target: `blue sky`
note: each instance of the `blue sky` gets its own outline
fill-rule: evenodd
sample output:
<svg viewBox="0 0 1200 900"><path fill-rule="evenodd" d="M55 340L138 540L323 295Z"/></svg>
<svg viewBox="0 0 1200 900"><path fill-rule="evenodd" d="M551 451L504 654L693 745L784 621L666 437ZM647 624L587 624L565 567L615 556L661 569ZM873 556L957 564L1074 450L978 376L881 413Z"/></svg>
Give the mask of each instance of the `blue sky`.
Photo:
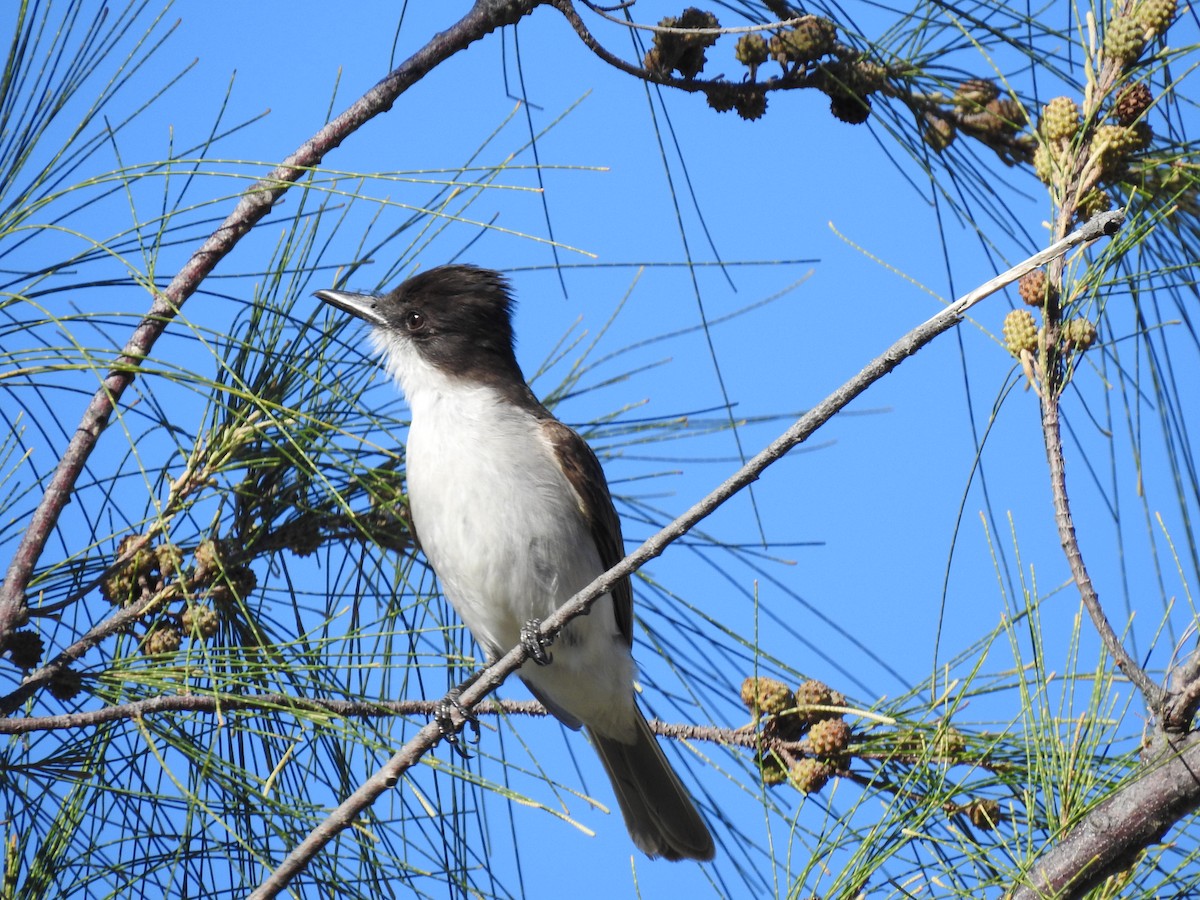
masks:
<svg viewBox="0 0 1200 900"><path fill-rule="evenodd" d="M1050 204L1034 177L989 162L1018 240L982 216L973 223L932 202L929 177L897 150L887 131L832 121L821 95L772 96L767 116L756 123L711 111L700 96L654 93L588 54L555 11L542 9L514 32L496 33L443 66L324 160L326 168L347 172L419 172L457 167L502 126L481 157L493 164L566 113L537 143L545 191L489 189L469 213L506 231L454 224L418 255L421 268L460 258L509 272L520 303L516 324L521 363L531 375L570 329L596 334L629 295L599 347L601 354L684 328L692 331L609 360L583 382L603 386L562 403L559 416L577 425L628 407L622 418L689 415L694 420L721 418L717 366L736 417L772 419L739 426L742 449L751 454L902 334L958 295L1040 247ZM995 627L1007 610L1000 585L1009 585L1015 540L1043 595L1067 581L1054 530L1035 397L1013 383L1013 361L994 338L1016 294L987 300L970 321L900 367L819 434L811 447L780 462L754 487L757 514L744 494L702 526L724 543L770 542L762 574L710 550L678 546L647 568L652 578L736 634L759 637L763 650L867 703L898 694ZM282 157L453 18L461 3L409 3L397 37L398 3L181 3L168 15L182 18L168 48L140 78L150 86L196 57L194 69L115 143L125 164L202 142L220 108L226 124L270 113L220 143L214 154L250 175ZM616 813L601 817L572 800L569 811L597 833L591 838L538 810L493 803L488 818L500 858L510 823L528 842L521 870L497 863L508 889L539 896L566 886L580 897L632 896L634 852ZM659 445L621 447L614 438L596 440L615 490L674 516L736 468L737 446L728 431ZM1129 498L1137 485L1101 472L1094 481L1080 468L1077 522L1101 595L1118 621L1169 550L1151 522L1120 556L1108 492ZM374 180L362 192L394 203L357 202L330 241L325 262L353 261L369 217L377 234L396 226L432 189ZM605 804L612 800L582 738L538 721L517 726L546 770L565 779L578 765L587 786ZM730 891L737 876L690 865L652 864L634 853L637 886L646 897ZM220 264L213 289L248 299L283 226L265 224ZM687 780L753 834L762 806L725 774L695 764ZM1097 437L1086 410L1104 405L1105 389L1097 369L1088 368L1066 409L1086 442ZM1066 648L1078 609L1074 592L1064 590L1043 613L1049 647ZM183 311L186 322L220 329L237 304L197 295ZM640 609L651 628L663 628L685 608L642 587ZM634 650L650 682L668 691L679 685L643 641ZM382 254L350 283L365 290L387 281L394 261ZM976 441L996 408L983 463L992 505L989 518L975 465ZM99 235L126 227L118 202L89 223ZM718 725L742 725L735 695L708 709ZM159 255L159 274L172 273L196 246L188 241ZM106 294L103 308L136 315L145 295ZM654 529L626 502L626 538L637 543ZM697 326L778 294L780 298L712 328L709 342ZM948 64L985 76L990 62L968 50ZM498 180L521 189L538 185L532 170L513 168ZM666 720L682 719L677 705L650 691L647 700ZM1153 597L1141 611L1147 643L1163 610ZM873 10L859 26L867 38L881 33L888 14ZM641 22L678 11L665 3L638 3ZM195 188L201 196L228 194L241 185L217 179ZM1161 593L1183 599L1186 590L1168 564ZM979 718L1018 717L1015 695ZM1145 477L1152 492L1161 457L1147 447ZM332 285L333 269L311 275L303 292ZM1127 315L1114 315L1115 332L1100 339L1124 338L1133 328ZM560 278L548 243L547 211L564 269ZM617 30L598 28L614 49L630 55ZM495 733L485 730L482 757L500 752ZM551 388L567 367L561 363L535 384ZM790 628L756 616L754 597ZM1013 663L1002 647L988 666L1001 671ZM1014 86L1031 91L1028 76L1013 70ZM750 861L722 847L729 867ZM729 59L711 66L732 75L737 65ZM516 107L522 81L531 109ZM1164 507L1167 534L1179 523ZM1084 629L1085 659L1096 645ZM300 201L290 193L280 216ZM723 674L735 685L747 672Z"/></svg>

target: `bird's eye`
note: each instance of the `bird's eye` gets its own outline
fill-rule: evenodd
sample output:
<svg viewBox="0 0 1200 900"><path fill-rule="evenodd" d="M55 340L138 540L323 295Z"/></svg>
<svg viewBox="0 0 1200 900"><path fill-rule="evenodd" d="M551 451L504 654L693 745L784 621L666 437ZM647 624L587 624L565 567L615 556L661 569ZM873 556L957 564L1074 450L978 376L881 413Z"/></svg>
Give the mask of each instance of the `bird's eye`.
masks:
<svg viewBox="0 0 1200 900"><path fill-rule="evenodd" d="M405 315L405 325L409 332L419 332L425 327L426 321L424 314L416 310L410 310Z"/></svg>

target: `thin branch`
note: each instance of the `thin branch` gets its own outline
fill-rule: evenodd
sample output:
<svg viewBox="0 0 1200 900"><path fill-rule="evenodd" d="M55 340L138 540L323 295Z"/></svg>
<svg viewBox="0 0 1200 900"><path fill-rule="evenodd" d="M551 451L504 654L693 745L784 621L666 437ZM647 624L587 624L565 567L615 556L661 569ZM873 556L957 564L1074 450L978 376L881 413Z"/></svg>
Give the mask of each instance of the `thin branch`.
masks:
<svg viewBox="0 0 1200 900"><path fill-rule="evenodd" d="M431 716L437 713L440 701L399 700L393 701L357 701L305 698L279 693L240 696L182 695L159 696L89 711L58 715L0 719L0 734L21 734L92 727L126 719L136 719L155 714L181 712L224 714L233 711L295 710L324 713L343 718L367 718L409 716ZM480 704L472 711L478 715L511 715L544 716L549 713L536 701L491 700Z"/></svg>
<svg viewBox="0 0 1200 900"><path fill-rule="evenodd" d="M642 80L692 93L704 93L711 98L734 94L751 95L783 90L814 89L829 93L832 69L828 65L800 66L785 69L782 75L757 81L757 67L751 67L749 81L732 81L724 78L676 77L670 73L630 63L605 47L591 32L576 9L573 0L549 0L550 4L564 16L584 45L604 62L620 71ZM902 103L919 118L926 114L935 115L992 149L1008 165L1031 161L1033 146L1019 129L995 128L1004 117L980 106L956 104L939 93L927 94L911 90L910 63L905 61L883 66L888 76L870 89ZM605 18L629 28L668 34L707 35L715 39L718 35L779 29L812 19L812 15L786 18L776 22L736 28L684 28L642 25L605 15L584 0L586 5ZM864 53L854 47L835 41L829 52L831 58L847 63L862 63Z"/></svg>
<svg viewBox="0 0 1200 900"><path fill-rule="evenodd" d="M1149 708L1162 721L1165 691L1154 683L1128 652L1106 616L1084 562L1074 527L1066 485L1065 464L1061 441L1060 396L1064 384L1063 361L1060 351L1062 316L1060 302L1064 265L1059 258L1047 270L1048 279L1060 290L1048 294L1043 308L1044 324L1040 346L1042 428L1048 461L1056 524L1061 544L1085 607L1105 647L1123 673L1140 691ZM1074 150L1061 182L1052 186L1058 194L1054 233L1065 234L1078 213L1078 199L1097 184L1098 172L1088 176L1089 160L1093 155L1092 141L1082 141ZM1104 54L1096 90L1089 90L1084 103L1084 122L1099 119L1102 103L1125 72L1124 62Z"/></svg>
<svg viewBox="0 0 1200 900"><path fill-rule="evenodd" d="M1109 876L1132 866L1146 846L1159 841L1178 820L1200 806L1200 737L1196 733L1180 739L1171 731L1185 731L1200 698L1200 690L1173 683L1174 697L1154 683L1128 652L1103 610L1083 559L1070 508L1061 435L1060 400L1066 377L1061 347L1063 266L1061 259L1047 267L1048 279L1059 290L1048 295L1044 308L1044 326L1040 340L1041 416L1057 529L1077 589L1107 652L1139 691L1157 721L1150 731L1152 739L1143 752L1143 767L1136 780L1102 802L1065 830L1054 846L1038 857L1012 895L1013 900L1081 897ZM1093 131L1086 140L1077 140L1050 187L1057 207L1053 234L1064 234L1072 225L1084 196L1100 187L1102 175ZM1106 99L1129 73L1128 60L1107 53L1107 46L1100 53L1100 67L1094 81L1090 76L1083 102L1082 122L1095 123L1103 118ZM1129 13L1134 3L1126 1L1114 5L1113 20ZM1092 13L1088 13L1088 27L1095 28Z"/></svg>
<svg viewBox="0 0 1200 900"><path fill-rule="evenodd" d="M0 719L0 734L25 734L96 727L114 722L168 713L191 713L225 715L234 712L251 713L289 711L315 713L333 718L358 719L435 716L442 711L444 700L383 700L373 701L306 698L282 693L241 695L181 694L159 696L67 714ZM816 755L809 739L786 740L762 729L759 722L734 728L686 723L669 723L651 718L648 723L652 732L661 737L686 742L700 742L759 751L773 749L793 755ZM507 716L547 717L550 713L540 702L489 698L471 709L474 716ZM958 763L962 755L933 755L892 750L874 751L860 748L849 751L851 756L866 761L915 764L931 762ZM991 771L1001 771L1007 764L971 759L972 765Z"/></svg>
<svg viewBox="0 0 1200 900"><path fill-rule="evenodd" d="M1154 683L1128 652L1106 616L1083 559L1073 522L1066 486L1065 462L1061 440L1059 412L1059 391L1054 384L1043 384L1042 425L1049 469L1056 523L1061 544L1085 607L1107 651L1111 655L1122 672L1140 691L1150 710L1161 720L1165 695L1164 690Z"/></svg>
<svg viewBox="0 0 1200 900"><path fill-rule="evenodd" d="M179 694L159 696L67 714L0 719L0 734L23 734L94 727L118 721L168 713L226 714L234 711L253 712L289 710L317 713L348 719L436 716L444 704L443 700L390 700L368 701L306 698L282 693L232 695ZM653 733L676 740L699 741L754 749L764 745L764 738L752 728L728 728L664 722L654 719L648 722ZM476 716L516 716L545 717L550 713L536 700L522 701L490 698L474 706L471 711ZM808 746L800 742L785 742L774 739L765 742L796 750Z"/></svg>
<svg viewBox="0 0 1200 900"><path fill-rule="evenodd" d="M593 603L617 583L660 554L738 492L759 478L767 468L801 443L872 385L940 334L955 326L970 307L1032 270L1076 247L1114 233L1124 219L1121 210L1095 217L1077 231L959 299L903 337L795 423L723 483L556 610L541 626L546 639L554 638L571 619L587 613ZM277 896L339 832L353 824L359 816L444 737L439 724L431 722L410 739L408 743L307 836L250 896L250 900L264 900ZM463 722L462 712L468 712L525 662L529 653L519 645L488 667L457 696L453 717L458 725Z"/></svg>
<svg viewBox="0 0 1200 900"><path fill-rule="evenodd" d="M189 297L245 234L272 209L277 200L331 151L372 118L389 110L397 98L438 64L498 28L517 21L546 0L478 0L464 18L435 37L306 142L241 198L234 210L192 256L164 290L155 294L154 300L90 402L58 464L10 562L0 592L0 649L27 617L26 592L38 562L66 504L70 501L78 478L126 389L136 379L140 364Z"/></svg>
<svg viewBox="0 0 1200 900"><path fill-rule="evenodd" d="M571 0L548 0L549 4L559 11L565 17L584 45L603 61L618 70L645 81L690 92L705 92L715 87L726 88L739 88L758 91L770 91L806 87L816 87L819 79L817 75L798 70L760 82L746 83L732 82L721 79L680 78L632 64L607 49L593 35L576 10ZM705 33L708 29L668 29L690 34Z"/></svg>
<svg viewBox="0 0 1200 900"><path fill-rule="evenodd" d="M587 0L582 0L583 4L595 14L612 23L631 29L657 33L681 35L704 35L714 37L771 31L792 27L810 17L806 16L789 16L781 20L744 26L707 28L689 28L644 24L631 21L612 15L609 9L597 5ZM617 9L627 8L622 6Z"/></svg>

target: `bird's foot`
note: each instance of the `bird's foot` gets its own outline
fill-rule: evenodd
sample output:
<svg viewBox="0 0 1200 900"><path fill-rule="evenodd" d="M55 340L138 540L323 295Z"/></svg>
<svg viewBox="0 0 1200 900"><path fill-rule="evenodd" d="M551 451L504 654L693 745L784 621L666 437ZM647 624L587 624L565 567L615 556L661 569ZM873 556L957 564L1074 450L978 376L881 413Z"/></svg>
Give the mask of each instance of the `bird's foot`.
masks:
<svg viewBox="0 0 1200 900"><path fill-rule="evenodd" d="M550 664L553 658L551 653L546 649L552 641L542 633L540 619L534 618L525 623L521 630L520 636L521 644L535 664L542 666Z"/></svg>
<svg viewBox="0 0 1200 900"><path fill-rule="evenodd" d="M459 703L458 698L469 684L476 679L472 678L467 682L452 689L435 707L434 718L445 741L464 759L470 759L470 754L459 737L464 725L469 724L472 731L472 743L478 743L480 736L480 729L478 719L474 712L465 708ZM453 718L456 710L463 720L463 725L456 725Z"/></svg>

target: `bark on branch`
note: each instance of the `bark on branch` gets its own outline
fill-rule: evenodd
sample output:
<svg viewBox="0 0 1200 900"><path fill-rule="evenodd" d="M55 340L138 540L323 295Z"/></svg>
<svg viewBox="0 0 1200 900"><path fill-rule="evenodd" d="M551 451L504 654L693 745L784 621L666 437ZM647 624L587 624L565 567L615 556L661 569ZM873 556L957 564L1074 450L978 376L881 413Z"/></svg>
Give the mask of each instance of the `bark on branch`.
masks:
<svg viewBox="0 0 1200 900"><path fill-rule="evenodd" d="M1200 808L1200 734L1193 733L1183 738L1159 737L1149 750L1153 760L1136 780L1096 806L1074 825L1062 840L1039 857L1028 874L1009 896L1009 900L1065 900L1081 896L1108 877L1132 865L1140 852L1152 844L1160 842L1170 828L1184 816Z"/></svg>

